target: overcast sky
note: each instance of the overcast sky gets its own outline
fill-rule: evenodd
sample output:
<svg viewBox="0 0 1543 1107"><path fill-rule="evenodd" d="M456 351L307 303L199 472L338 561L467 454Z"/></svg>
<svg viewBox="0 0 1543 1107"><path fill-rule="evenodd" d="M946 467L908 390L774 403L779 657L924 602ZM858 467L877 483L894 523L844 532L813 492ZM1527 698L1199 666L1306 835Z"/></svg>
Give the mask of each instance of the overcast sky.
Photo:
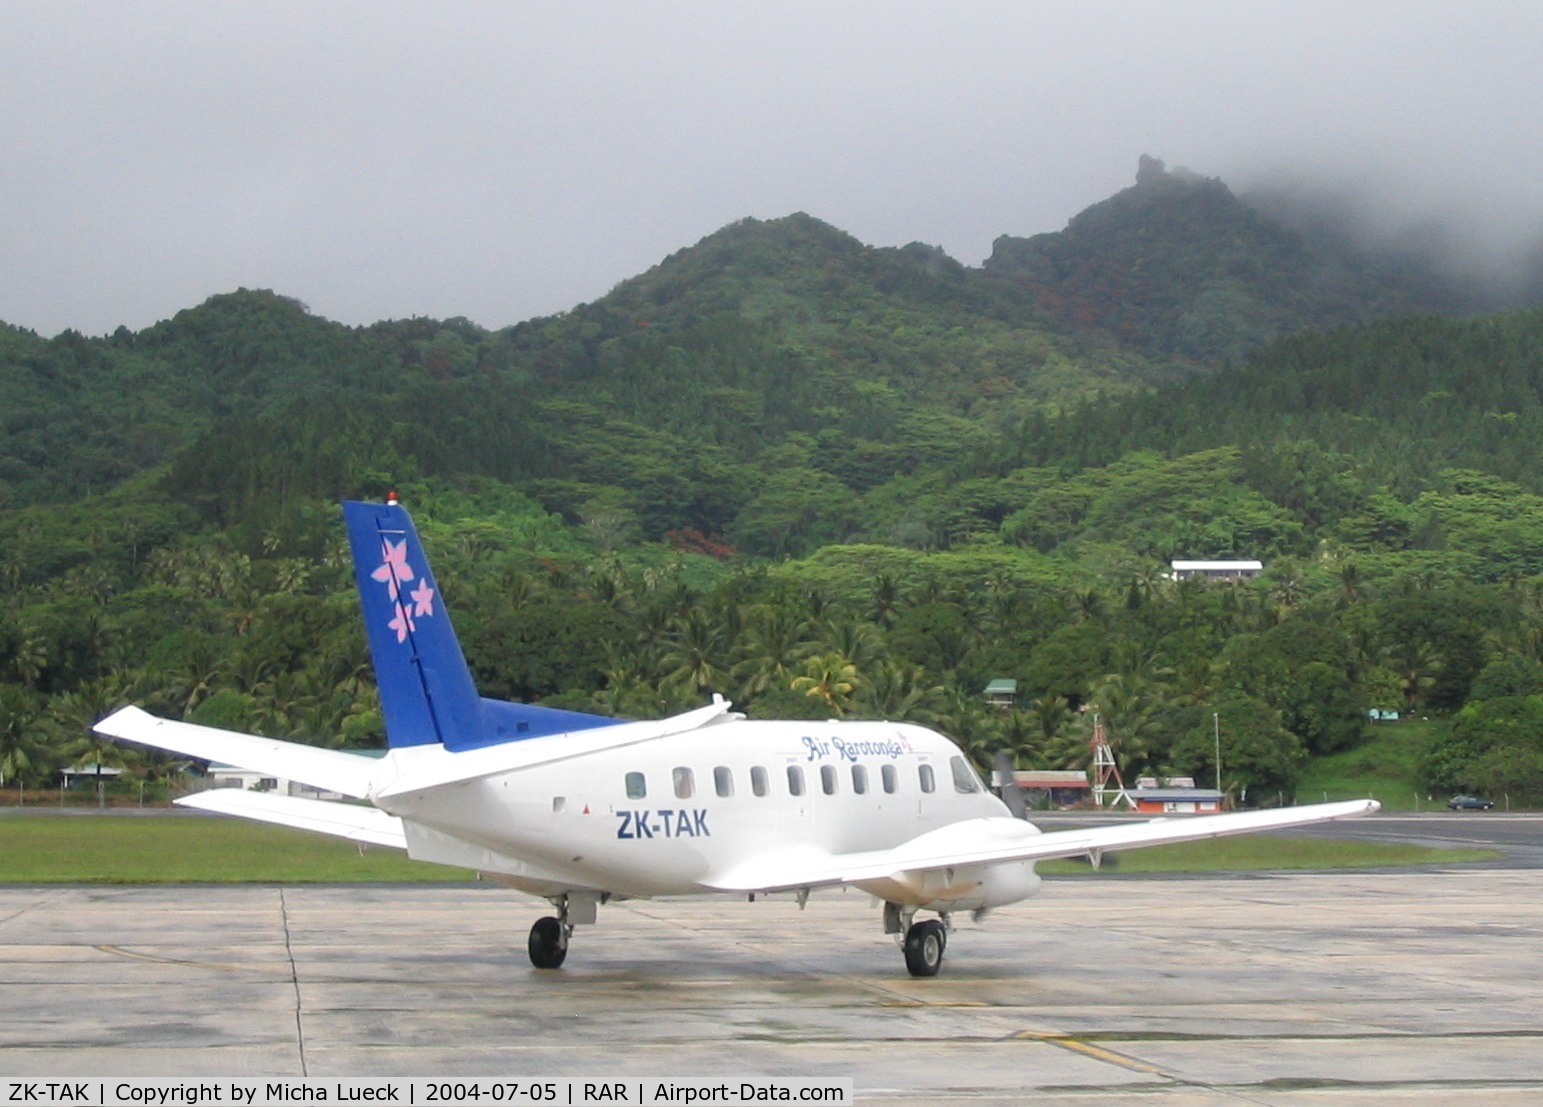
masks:
<svg viewBox="0 0 1543 1107"><path fill-rule="evenodd" d="M271 288L304 301L319 315L353 324L414 315L463 316L493 328L588 301L736 218L806 211L877 246L927 241L976 266L998 235L1058 230L1081 209L1130 184L1143 152L1242 188L1280 173L1349 186L1401 221L1442 216L1501 252L1543 226L1543 3L1414 0L933 3L440 2L82 3L0 0L0 319L44 333L138 329L237 286Z"/></svg>

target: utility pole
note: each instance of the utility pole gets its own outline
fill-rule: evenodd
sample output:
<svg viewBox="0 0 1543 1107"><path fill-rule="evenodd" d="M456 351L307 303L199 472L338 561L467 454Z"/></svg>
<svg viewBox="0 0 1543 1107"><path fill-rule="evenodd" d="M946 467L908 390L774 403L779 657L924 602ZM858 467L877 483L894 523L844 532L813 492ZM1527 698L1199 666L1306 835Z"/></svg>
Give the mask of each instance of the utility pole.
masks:
<svg viewBox="0 0 1543 1107"><path fill-rule="evenodd" d="M1221 792L1221 760L1219 740L1219 712L1213 712L1213 732L1215 743L1215 756L1216 790Z"/></svg>

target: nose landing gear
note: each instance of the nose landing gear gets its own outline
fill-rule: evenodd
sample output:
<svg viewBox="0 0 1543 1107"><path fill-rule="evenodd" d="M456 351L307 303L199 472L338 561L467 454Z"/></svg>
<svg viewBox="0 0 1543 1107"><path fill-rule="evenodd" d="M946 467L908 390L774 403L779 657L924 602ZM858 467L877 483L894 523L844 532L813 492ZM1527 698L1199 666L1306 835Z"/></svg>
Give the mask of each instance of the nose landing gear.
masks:
<svg viewBox="0 0 1543 1107"><path fill-rule="evenodd" d="M555 969L560 967L565 960L572 928L559 918L544 917L537 920L531 929L528 941L528 952L532 965L539 969Z"/></svg>

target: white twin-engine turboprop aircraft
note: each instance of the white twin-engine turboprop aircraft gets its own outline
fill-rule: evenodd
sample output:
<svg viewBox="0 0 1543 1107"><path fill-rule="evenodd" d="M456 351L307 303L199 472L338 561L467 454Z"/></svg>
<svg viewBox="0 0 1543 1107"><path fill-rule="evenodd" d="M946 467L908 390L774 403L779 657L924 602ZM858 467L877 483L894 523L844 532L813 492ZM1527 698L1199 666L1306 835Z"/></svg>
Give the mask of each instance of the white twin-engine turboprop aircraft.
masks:
<svg viewBox="0 0 1543 1107"><path fill-rule="evenodd" d="M103 735L286 778L370 803L335 802L229 789L200 792L178 803L403 849L414 858L470 868L521 891L550 900L557 913L533 924L527 947L535 967L556 969L565 959L574 926L595 922L598 906L614 898L792 892L801 903L813 889L852 885L882 900L884 932L897 936L912 975L936 975L955 911L983 912L1026 898L1038 889L1035 861L1301 825L1375 812L1373 800L1042 833L1024 818L1017 793L1007 793L1019 815L987 790L958 747L940 734L915 724L872 721L749 721L721 700L669 719L633 722L479 698L412 522L394 498L384 505L349 502L343 508L391 748L382 759L152 717L134 706L121 709L95 725Z"/></svg>

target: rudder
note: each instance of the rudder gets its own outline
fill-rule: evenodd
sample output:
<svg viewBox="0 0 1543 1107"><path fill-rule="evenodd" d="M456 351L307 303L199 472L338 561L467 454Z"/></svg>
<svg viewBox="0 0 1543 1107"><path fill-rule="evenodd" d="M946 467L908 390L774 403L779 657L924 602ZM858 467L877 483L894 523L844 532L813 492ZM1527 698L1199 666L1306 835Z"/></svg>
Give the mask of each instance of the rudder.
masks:
<svg viewBox="0 0 1543 1107"><path fill-rule="evenodd" d="M485 744L483 706L410 516L393 498L384 505L346 500L343 505L358 590L379 689L389 746L396 747L441 743L452 749Z"/></svg>

